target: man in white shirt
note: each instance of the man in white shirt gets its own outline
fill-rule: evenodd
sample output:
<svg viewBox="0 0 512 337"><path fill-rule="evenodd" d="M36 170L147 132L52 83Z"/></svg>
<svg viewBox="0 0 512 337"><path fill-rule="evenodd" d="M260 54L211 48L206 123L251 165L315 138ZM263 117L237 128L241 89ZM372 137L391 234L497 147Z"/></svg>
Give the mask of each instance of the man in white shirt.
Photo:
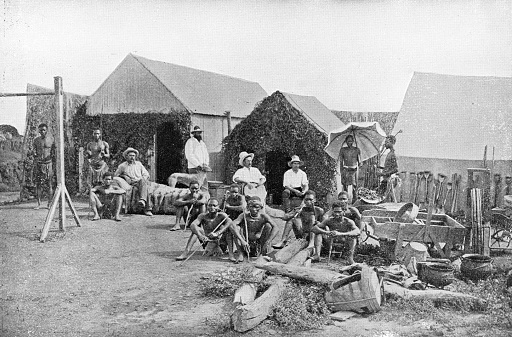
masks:
<svg viewBox="0 0 512 337"><path fill-rule="evenodd" d="M239 169L235 172L233 177L233 181L240 184L244 185L242 189L242 194L248 197L258 196L264 205L267 193L264 184L266 182L266 178L262 175L258 168L252 166L252 162L254 157L254 153L248 153L244 151L239 154L239 165L243 167Z"/></svg>
<svg viewBox="0 0 512 337"><path fill-rule="evenodd" d="M291 212L291 197L297 197L302 199L309 188L308 179L306 173L299 168L301 166L304 164L297 155L294 155L287 165L292 168L288 170L284 173L283 184L284 190L282 194L283 205L285 212Z"/></svg>
<svg viewBox="0 0 512 337"><path fill-rule="evenodd" d="M151 208L148 201L148 193L149 173L140 161L134 160L140 153L135 149L130 147L123 152L123 155L126 161L120 164L114 175L123 178L129 185L137 187L139 195L139 206L144 209L144 214L148 216L152 216Z"/></svg>
<svg viewBox="0 0 512 337"><path fill-rule="evenodd" d="M188 164L188 173L192 174L196 173L200 170L208 172L211 171L209 164L209 155L207 150L206 145L202 139L202 132L203 132L199 126L195 126L191 132L191 137L187 141L185 145L185 154Z"/></svg>

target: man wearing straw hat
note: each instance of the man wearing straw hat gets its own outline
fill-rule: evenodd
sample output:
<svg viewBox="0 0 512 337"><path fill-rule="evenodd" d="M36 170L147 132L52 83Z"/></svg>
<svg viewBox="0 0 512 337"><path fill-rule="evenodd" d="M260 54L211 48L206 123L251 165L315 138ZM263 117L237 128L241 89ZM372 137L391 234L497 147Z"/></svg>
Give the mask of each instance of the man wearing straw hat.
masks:
<svg viewBox="0 0 512 337"><path fill-rule="evenodd" d="M202 130L199 126L195 126L191 131L191 137L187 141L185 145L185 156L187 160L188 170L188 174L194 174L201 170L202 171L209 172L212 170L209 166L209 154L205 143L202 139Z"/></svg>
<svg viewBox="0 0 512 337"><path fill-rule="evenodd" d="M239 165L243 167L239 169L235 172L233 177L233 181L240 184L244 184L242 192L246 197L250 197L255 196L259 197L262 202L263 207L266 196L266 190L264 186L266 179L261 173L258 168L252 166L252 162L254 158L254 153L248 153L244 151L239 154Z"/></svg>
<svg viewBox="0 0 512 337"><path fill-rule="evenodd" d="M286 213L291 212L291 197L298 197L302 200L309 187L308 179L306 173L299 168L301 166L305 163L296 155L293 155L291 159L288 163L288 166L292 168L288 170L284 173L283 182L284 191L282 192L283 207Z"/></svg>
<svg viewBox="0 0 512 337"><path fill-rule="evenodd" d="M130 185L138 189L139 200L138 203L139 207L144 210L144 214L148 216L152 216L151 208L148 201L148 185L150 176L147 170L140 161L136 161L136 157L139 155L139 151L130 147L123 152L123 156L126 160L125 162L121 163L115 173L115 176L123 179Z"/></svg>

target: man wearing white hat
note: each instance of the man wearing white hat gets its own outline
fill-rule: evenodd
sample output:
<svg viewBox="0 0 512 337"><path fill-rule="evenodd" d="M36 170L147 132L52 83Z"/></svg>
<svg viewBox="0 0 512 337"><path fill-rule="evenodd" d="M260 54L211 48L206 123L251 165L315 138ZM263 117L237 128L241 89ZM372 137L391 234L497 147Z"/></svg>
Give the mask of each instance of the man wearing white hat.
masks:
<svg viewBox="0 0 512 337"><path fill-rule="evenodd" d="M191 137L187 141L185 145L185 154L188 164L188 173L192 174L196 173L200 170L205 171L212 171L209 167L209 156L207 148L205 143L202 139L202 132L203 132L199 126L195 126L191 131Z"/></svg>
<svg viewBox="0 0 512 337"><path fill-rule="evenodd" d="M144 215L151 216L153 215L150 209L150 206L148 202L148 191L149 173L140 161L135 160L139 153L136 149L129 147L123 152L123 156L126 160L125 162L121 163L115 173L115 176L123 178L127 183L138 188L139 198L138 204L144 209Z"/></svg>
<svg viewBox="0 0 512 337"><path fill-rule="evenodd" d="M252 162L254 157L254 153L248 153L244 151L239 154L239 165L243 167L239 169L235 172L233 177L233 181L240 184L245 184L241 192L247 197L258 196L263 203L266 198L266 190L264 184L266 182L266 178L262 175L258 168L252 166Z"/></svg>
<svg viewBox="0 0 512 337"><path fill-rule="evenodd" d="M308 179L306 173L299 168L301 166L304 164L297 155L293 155L291 159L288 163L288 166L292 168L288 170L284 173L283 184L284 190L282 194L283 205L285 212L291 211L291 204L290 197L297 197L302 199L304 195L308 190L309 186Z"/></svg>

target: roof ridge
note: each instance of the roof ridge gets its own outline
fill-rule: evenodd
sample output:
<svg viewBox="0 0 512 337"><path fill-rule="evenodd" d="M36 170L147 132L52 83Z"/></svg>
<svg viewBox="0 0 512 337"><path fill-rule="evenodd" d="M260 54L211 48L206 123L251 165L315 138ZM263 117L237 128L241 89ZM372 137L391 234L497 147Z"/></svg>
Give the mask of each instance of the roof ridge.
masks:
<svg viewBox="0 0 512 337"><path fill-rule="evenodd" d="M138 55L136 55L132 53L129 53L140 62L139 58L153 62L157 62L162 63L169 65L192 70L215 75L233 79L250 83L254 83L259 84L259 83L255 81L251 81L244 79L228 75L222 74L216 72L205 70L195 68L191 67L163 61L151 59Z"/></svg>

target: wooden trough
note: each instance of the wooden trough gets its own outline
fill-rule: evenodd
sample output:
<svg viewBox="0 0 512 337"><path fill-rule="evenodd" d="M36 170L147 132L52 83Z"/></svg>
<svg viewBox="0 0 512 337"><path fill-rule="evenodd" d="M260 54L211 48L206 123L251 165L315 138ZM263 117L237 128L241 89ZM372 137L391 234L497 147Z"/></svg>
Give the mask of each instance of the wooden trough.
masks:
<svg viewBox="0 0 512 337"><path fill-rule="evenodd" d="M444 257L450 257L451 251L455 244L463 245L466 232L466 228L448 215L442 214L431 214L431 219L428 219L428 213L418 213L414 222L404 222L395 219L398 211L380 210L375 210L367 210L362 213L362 222L363 228L370 225L373 229L373 235L380 240L396 240L395 251L395 256L399 258L402 254L402 248L404 241L409 242L421 242L435 245L439 252ZM444 247L440 249L440 243L445 243Z"/></svg>

